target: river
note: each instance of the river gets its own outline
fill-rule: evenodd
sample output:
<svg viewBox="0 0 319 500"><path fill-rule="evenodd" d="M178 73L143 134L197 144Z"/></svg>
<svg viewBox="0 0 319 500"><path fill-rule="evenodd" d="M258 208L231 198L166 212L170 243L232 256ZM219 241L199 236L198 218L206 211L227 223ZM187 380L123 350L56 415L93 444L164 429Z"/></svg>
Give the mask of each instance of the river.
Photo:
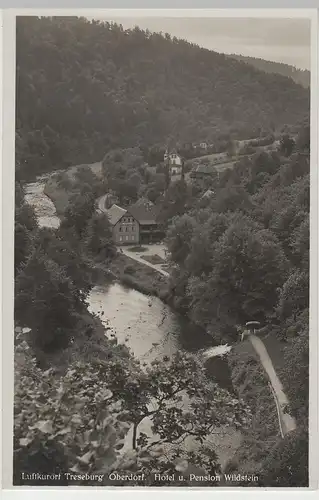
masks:
<svg viewBox="0 0 319 500"><path fill-rule="evenodd" d="M214 378L222 387L232 391L229 368L225 356L230 347L217 345L210 335L164 303L159 298L146 296L115 281L110 280L93 288L88 298L89 310L99 315L105 322L107 336L115 335L118 342L126 344L141 362L149 363L155 359L160 359L164 356L171 356L177 351L191 352L202 360L206 367L210 377ZM39 226L55 228L59 227L60 222L53 203L43 192L46 178L41 177L37 182L27 184L25 192L25 200L34 207ZM233 429L227 428L219 436L215 436L210 442L217 450L222 466L231 458L240 444L241 434ZM151 421L144 420L139 430L149 434Z"/></svg>
<svg viewBox="0 0 319 500"><path fill-rule="evenodd" d="M44 193L45 182L49 176L45 175L40 177L39 177L37 182L27 184L25 188L25 201L33 206L38 223L39 227L43 227L58 228L60 224L60 220L57 216L55 207L52 201Z"/></svg>

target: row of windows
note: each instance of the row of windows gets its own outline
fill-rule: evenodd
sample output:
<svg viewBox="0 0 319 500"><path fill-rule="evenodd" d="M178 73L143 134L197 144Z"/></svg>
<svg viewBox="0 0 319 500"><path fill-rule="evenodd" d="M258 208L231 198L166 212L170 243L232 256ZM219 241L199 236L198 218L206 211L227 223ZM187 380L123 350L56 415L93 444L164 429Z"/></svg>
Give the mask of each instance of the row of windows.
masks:
<svg viewBox="0 0 319 500"><path fill-rule="evenodd" d="M123 217L122 220L122 222L130 222L130 223L134 222L134 221L133 217Z"/></svg>
<svg viewBox="0 0 319 500"><path fill-rule="evenodd" d="M120 236L119 239L120 242L125 241L129 241L129 240L133 241L135 240L135 236L134 235L130 236L129 235L125 236Z"/></svg>
<svg viewBox="0 0 319 500"><path fill-rule="evenodd" d="M131 230L131 231L135 231L135 227L133 226L128 226L124 227L126 228L120 226L119 228L119 232L128 232ZM125 228L125 231L124 230Z"/></svg>

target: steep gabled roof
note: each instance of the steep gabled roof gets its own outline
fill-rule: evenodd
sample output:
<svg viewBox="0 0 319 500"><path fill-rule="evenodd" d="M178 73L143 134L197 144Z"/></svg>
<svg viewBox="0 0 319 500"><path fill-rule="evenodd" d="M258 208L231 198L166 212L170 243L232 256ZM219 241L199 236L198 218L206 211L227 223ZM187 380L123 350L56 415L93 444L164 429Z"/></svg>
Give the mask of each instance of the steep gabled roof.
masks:
<svg viewBox="0 0 319 500"><path fill-rule="evenodd" d="M141 197L132 205L130 206L134 207L138 207L143 206L147 208L154 206L154 203L150 201L147 197Z"/></svg>
<svg viewBox="0 0 319 500"><path fill-rule="evenodd" d="M114 226L122 217L127 211L127 210L122 208L115 204L113 204L110 209L107 210L106 213L110 221L111 225L113 225Z"/></svg>
<svg viewBox="0 0 319 500"><path fill-rule="evenodd" d="M211 196L214 195L214 191L213 191L209 189L202 195L202 198L206 198Z"/></svg>
<svg viewBox="0 0 319 500"><path fill-rule="evenodd" d="M141 224L155 224L158 222L156 221L157 215L157 210L155 206L150 201L145 199L141 199L133 205L128 208L128 212Z"/></svg>

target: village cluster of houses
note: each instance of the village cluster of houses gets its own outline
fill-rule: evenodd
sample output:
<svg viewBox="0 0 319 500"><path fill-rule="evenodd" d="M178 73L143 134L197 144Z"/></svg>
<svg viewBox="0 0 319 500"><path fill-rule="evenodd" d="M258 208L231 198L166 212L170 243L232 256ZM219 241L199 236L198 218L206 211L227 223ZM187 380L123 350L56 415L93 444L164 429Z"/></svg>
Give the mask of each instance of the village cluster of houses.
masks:
<svg viewBox="0 0 319 500"><path fill-rule="evenodd" d="M159 242L164 238L165 233L161 225L157 220L158 208L151 202L148 199L142 198L128 208L122 208L114 202L111 207L105 211L112 227L113 240L116 245L135 245ZM170 151L166 150L163 159L169 170L169 174L170 178L176 180L182 176L183 166L183 159L174 148Z"/></svg>
<svg viewBox="0 0 319 500"><path fill-rule="evenodd" d="M114 243L118 245L135 245L159 242L164 238L165 234L161 224L158 221L157 215L158 210L156 206L147 199L143 198L138 201L134 204L127 208L123 208L115 203L105 211L111 224ZM169 171L169 175L172 180L177 180L181 178L183 174L184 158L174 149L170 150L166 149L163 160ZM201 149L207 147L207 143L201 143Z"/></svg>
<svg viewBox="0 0 319 500"><path fill-rule="evenodd" d="M157 208L148 199L142 199L126 209L119 206L115 203L106 211L112 226L114 243L118 245L150 243L162 240L165 234L157 218ZM209 161L199 161L190 174L190 177L198 180L202 180L213 175L220 175L216 167L219 164L233 163L227 152L209 154ZM176 180L182 178L184 169L184 158L174 149L166 149L163 159L168 169L170 180ZM207 150L210 146L205 141L195 146L203 151ZM202 197L214 195L212 191L208 190ZM243 145L252 141L248 141L238 141ZM273 145L267 147L273 147Z"/></svg>
<svg viewBox="0 0 319 500"><path fill-rule="evenodd" d="M179 171L182 166L183 160L182 158L174 148L170 152L168 149L165 151L164 158L164 163L168 164L171 166L172 174L175 175L176 173L180 173ZM197 145L194 145L194 148L206 152L209 146L206 142L203 142Z"/></svg>

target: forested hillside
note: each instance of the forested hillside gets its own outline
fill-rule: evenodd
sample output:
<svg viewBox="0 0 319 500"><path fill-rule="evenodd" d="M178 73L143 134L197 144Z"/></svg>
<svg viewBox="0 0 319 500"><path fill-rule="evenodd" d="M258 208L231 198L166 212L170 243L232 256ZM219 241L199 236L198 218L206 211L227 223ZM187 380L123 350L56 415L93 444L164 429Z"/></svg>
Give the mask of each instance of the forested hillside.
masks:
<svg viewBox="0 0 319 500"><path fill-rule="evenodd" d="M257 128L267 131L298 123L309 110L309 92L285 77L265 73L228 57L167 35L145 32L139 29L125 30L118 25L69 17L44 18L20 17L17 21L17 159L23 169L20 175L31 177L40 172L74 164L101 160L106 152L115 148L140 147L202 141L213 142L220 136L253 137Z"/></svg>
<svg viewBox="0 0 319 500"><path fill-rule="evenodd" d="M310 78L311 76L310 71L306 70L299 69L293 66L287 64L264 60L264 59L247 56L232 54L231 57L236 60L244 62L253 66L258 69L267 73L273 73L288 77L295 81L296 83L301 85L306 88L310 88Z"/></svg>
<svg viewBox="0 0 319 500"><path fill-rule="evenodd" d="M211 179L204 189L210 188L212 195L190 200L185 186L180 185L180 191L184 193L179 208L180 216L172 217L167 237L168 248L175 266L171 284L172 295L175 305L187 313L214 336L231 343L238 339L238 326L252 320L261 322L262 329L258 332L279 360L277 368L290 402L291 410L297 421L298 431L282 440L265 438L265 420L255 421L242 448L239 463L247 459L253 470L263 477L263 485L290 486L294 484L307 485L308 373L309 269L309 126L299 132L296 152L283 155L276 152L255 154L251 159L240 160L234 167ZM244 392L249 395L254 389L251 368L240 353L235 359L235 369L241 377L239 384L243 384L243 377L249 377ZM256 412L260 413L261 404L258 393L255 402ZM242 363L242 371L237 368ZM260 441L256 447L256 438Z"/></svg>
<svg viewBox="0 0 319 500"><path fill-rule="evenodd" d="M242 432L243 440L235 458L239 461L227 467L259 475L259 486L308 486L308 397L310 156L309 91L285 76L261 71L250 65L175 38L85 19L20 17L17 21L17 104L15 214L15 394L14 423L14 484L23 485L22 472L74 471L83 476L97 470L103 478L91 480L91 485L110 485L109 473L145 473L147 480L135 479L130 485L172 485L169 481L158 482L154 474L217 474L223 469L215 447L206 447L205 440L226 426ZM233 346L229 356L234 392L223 389L204 367L200 356L177 349L176 354L155 359L149 365L118 341L107 304L97 315L88 311L90 293L99 281L107 281L118 258L127 257L116 249L108 216L96 212L96 199L106 194L126 208L143 197L155 203L159 221L166 231L167 269L165 300L178 313L194 323L220 343ZM176 146L199 141L229 141L280 132L276 150L255 150L234 160L232 168L212 172L204 178L190 178L184 170L179 181L170 180L162 160L163 147L169 143ZM262 365L245 350L250 340L239 342L246 321L260 321L259 335L266 345L289 400L289 412L296 420L298 429L281 438L273 399ZM28 181L38 174L77 164L82 165L52 174L44 189L56 205L61 224L57 229L41 227L25 197ZM140 431L144 418L149 417L156 440ZM133 262L115 276L137 278ZM182 444L190 436L200 445L194 450L182 449ZM101 160L99 177L85 164ZM128 447L123 441L131 428ZM116 314L125 316L118 302ZM173 485L188 486L187 481L179 481ZM189 404L180 405L185 394ZM157 309L148 301L146 309ZM82 477L76 484L88 484Z"/></svg>

